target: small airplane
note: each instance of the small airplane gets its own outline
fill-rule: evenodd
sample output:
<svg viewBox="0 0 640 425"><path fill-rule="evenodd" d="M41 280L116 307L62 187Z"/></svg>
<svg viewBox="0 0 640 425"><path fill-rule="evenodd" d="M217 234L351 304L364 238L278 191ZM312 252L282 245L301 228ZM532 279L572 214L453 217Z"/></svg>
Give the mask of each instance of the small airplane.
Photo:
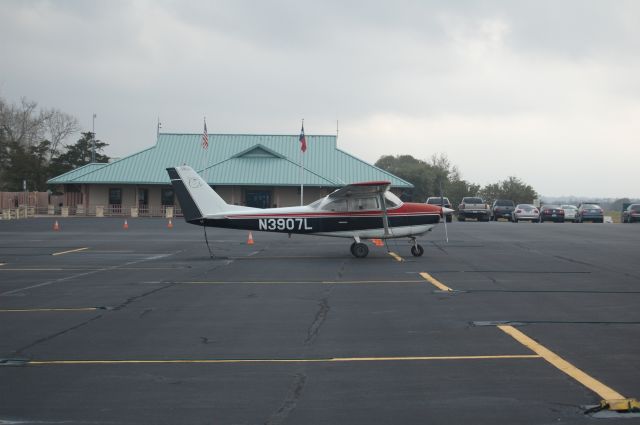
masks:
<svg viewBox="0 0 640 425"><path fill-rule="evenodd" d="M352 239L351 254L358 258L366 257L369 251L368 246L361 240L372 239L410 238L412 256L423 256L424 250L415 238L429 231L447 214L454 210L435 205L402 202L398 197L389 191L390 181L377 181L349 184L306 206L271 208L262 209L228 204L188 165L167 168L172 185L180 203L185 221L193 225L248 230L339 237Z"/></svg>

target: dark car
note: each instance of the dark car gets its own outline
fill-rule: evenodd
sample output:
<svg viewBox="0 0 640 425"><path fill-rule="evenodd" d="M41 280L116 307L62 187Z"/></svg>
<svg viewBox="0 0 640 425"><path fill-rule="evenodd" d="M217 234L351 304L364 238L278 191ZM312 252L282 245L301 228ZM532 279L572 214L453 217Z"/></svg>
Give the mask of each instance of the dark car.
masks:
<svg viewBox="0 0 640 425"><path fill-rule="evenodd" d="M449 200L447 197L433 196L435 197L430 197L426 200L426 204L442 206L451 209L451 205ZM446 215L446 222L452 222L452 212L447 214Z"/></svg>
<svg viewBox="0 0 640 425"><path fill-rule="evenodd" d="M623 211L622 216L622 223L632 223L636 221L640 221L640 204L631 204Z"/></svg>
<svg viewBox="0 0 640 425"><path fill-rule="evenodd" d="M505 218L512 222L512 217L515 206L514 202L511 200L506 200L498 199L493 202L492 209L492 220L496 221L500 218Z"/></svg>
<svg viewBox="0 0 640 425"><path fill-rule="evenodd" d="M556 222L563 223L565 214L564 210L558 205L545 205L540 207L540 215L539 222L542 223L545 221L552 221Z"/></svg>
<svg viewBox="0 0 640 425"><path fill-rule="evenodd" d="M576 222L581 223L586 221L590 221L596 223L604 223L604 213L602 208L598 204L592 203L583 203L578 206L578 210L576 214Z"/></svg>

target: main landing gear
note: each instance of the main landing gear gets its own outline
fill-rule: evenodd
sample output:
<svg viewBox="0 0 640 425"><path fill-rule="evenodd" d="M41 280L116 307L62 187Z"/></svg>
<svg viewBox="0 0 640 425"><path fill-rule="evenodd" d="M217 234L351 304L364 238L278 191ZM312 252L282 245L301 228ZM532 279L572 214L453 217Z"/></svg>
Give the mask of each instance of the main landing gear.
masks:
<svg viewBox="0 0 640 425"><path fill-rule="evenodd" d="M369 247L358 238L351 245L350 249L353 256L357 258L364 258L368 255L369 251ZM410 238L411 248L411 254L415 257L421 257L424 253L424 248L419 244L417 242L415 238Z"/></svg>
<svg viewBox="0 0 640 425"><path fill-rule="evenodd" d="M357 241L358 242L353 242L351 245L351 253L357 258L363 258L367 256L369 252L368 246L364 243Z"/></svg>

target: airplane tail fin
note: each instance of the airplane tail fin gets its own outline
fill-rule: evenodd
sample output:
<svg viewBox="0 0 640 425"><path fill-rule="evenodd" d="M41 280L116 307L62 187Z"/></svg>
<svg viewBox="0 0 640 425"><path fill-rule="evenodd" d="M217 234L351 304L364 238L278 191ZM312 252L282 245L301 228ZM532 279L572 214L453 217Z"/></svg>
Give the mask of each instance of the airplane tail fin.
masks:
<svg viewBox="0 0 640 425"><path fill-rule="evenodd" d="M231 209L227 203L199 176L197 172L187 165L175 167L167 168L171 183L178 198L186 222L192 222L196 223L205 216L223 212Z"/></svg>

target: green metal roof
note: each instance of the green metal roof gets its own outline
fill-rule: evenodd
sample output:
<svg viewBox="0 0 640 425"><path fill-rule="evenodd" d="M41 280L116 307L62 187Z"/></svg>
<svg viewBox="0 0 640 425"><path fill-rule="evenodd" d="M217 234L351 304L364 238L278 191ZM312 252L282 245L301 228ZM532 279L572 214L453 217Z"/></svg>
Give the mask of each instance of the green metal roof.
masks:
<svg viewBox="0 0 640 425"><path fill-rule="evenodd" d="M53 184L57 184L68 183L72 180L88 173L96 170L108 164L105 163L91 163L80 167L48 180L48 183Z"/></svg>
<svg viewBox="0 0 640 425"><path fill-rule="evenodd" d="M235 135L209 134L209 149L202 149L201 134L160 134L155 146L108 164L90 164L49 180L53 184L170 184L165 168L185 164L197 170L210 185L300 185L300 162L304 154L303 183L307 186L341 186L349 183L379 180L390 180L393 187L406 188L413 187L410 183L338 149L335 136L307 135L307 151L302 155L298 135Z"/></svg>

